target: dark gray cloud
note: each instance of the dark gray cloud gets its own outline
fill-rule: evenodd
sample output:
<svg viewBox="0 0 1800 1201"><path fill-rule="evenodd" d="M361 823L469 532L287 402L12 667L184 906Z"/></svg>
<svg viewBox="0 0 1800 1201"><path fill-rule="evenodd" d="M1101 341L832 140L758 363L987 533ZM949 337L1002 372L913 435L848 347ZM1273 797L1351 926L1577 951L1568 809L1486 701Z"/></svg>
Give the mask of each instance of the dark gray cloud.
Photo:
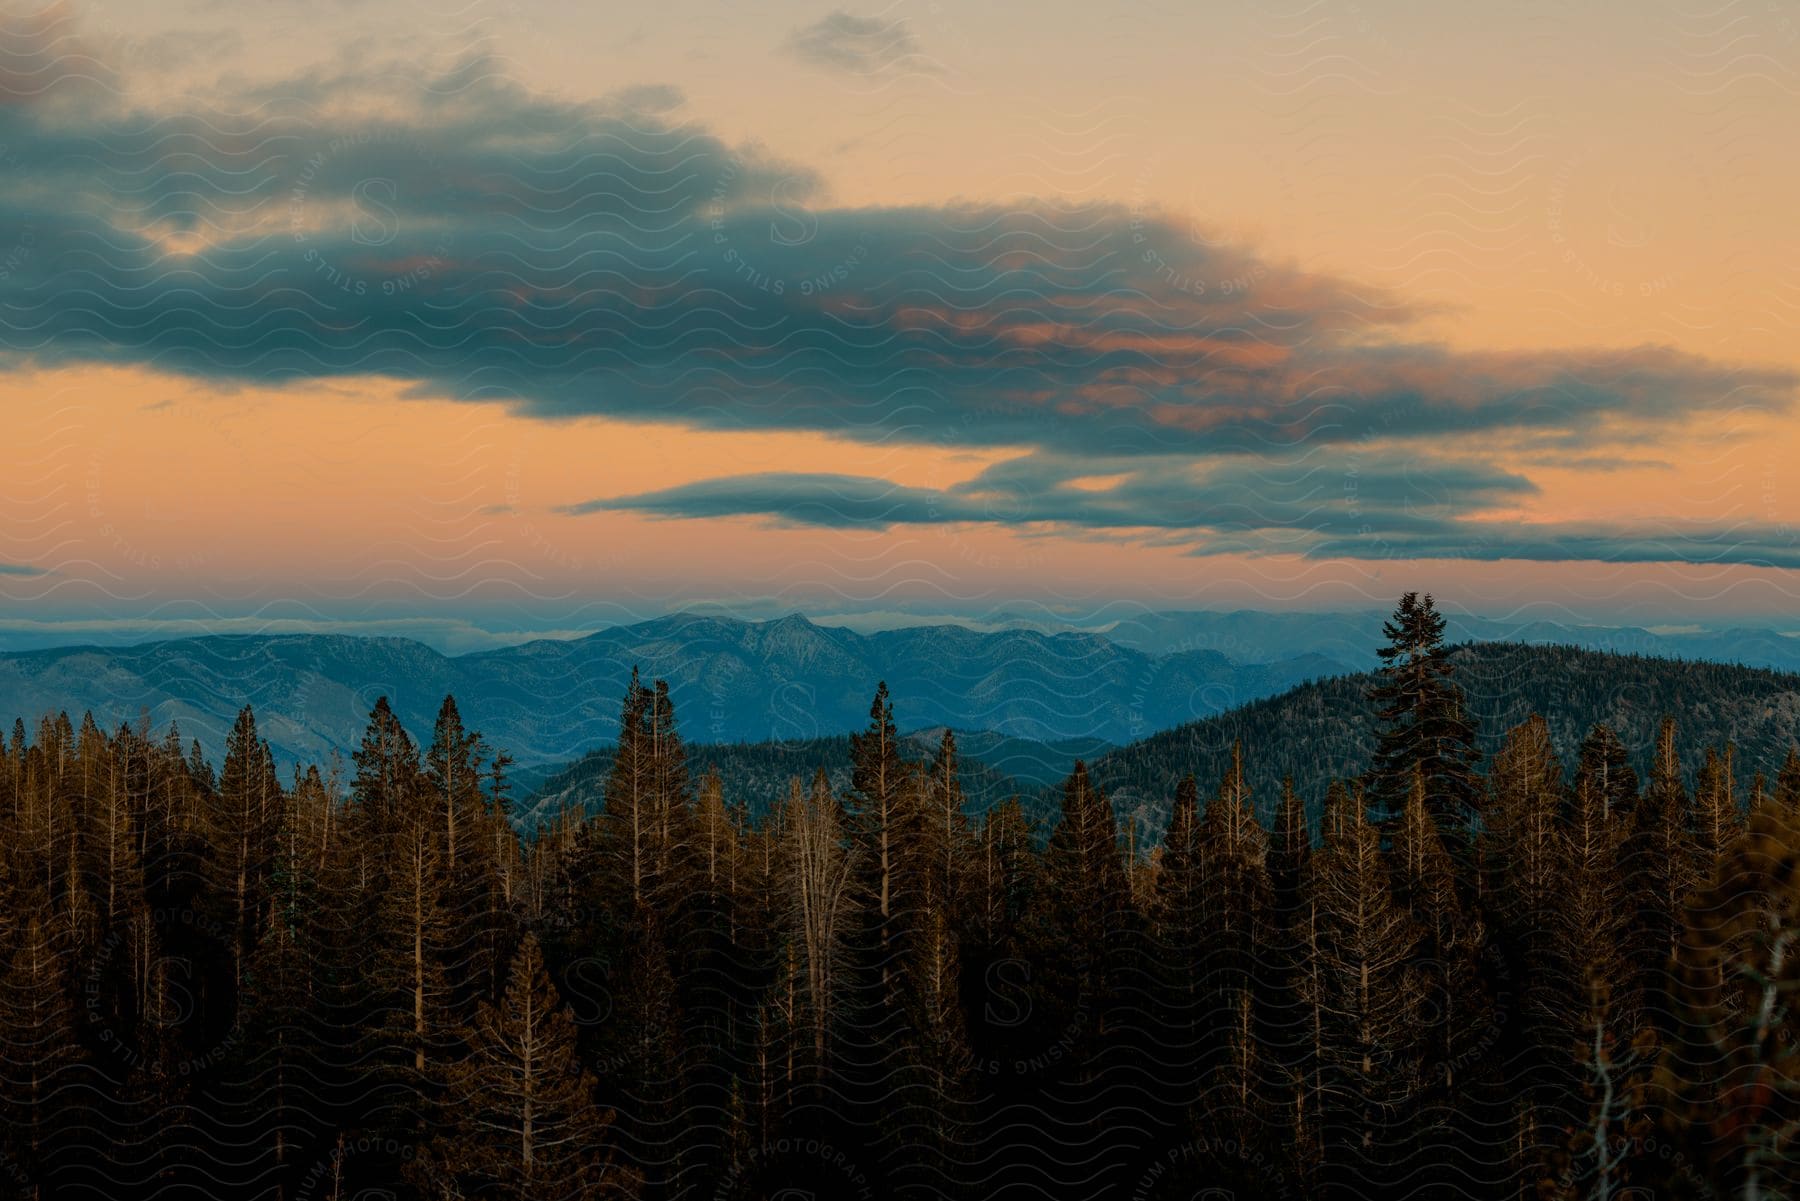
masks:
<svg viewBox="0 0 1800 1201"><path fill-rule="evenodd" d="M1652 445L1693 416L1789 405L1797 380L1786 371L1732 367L1660 347L1559 352L1461 353L1408 336L1417 312L1393 296L1220 242L1200 242L1156 214L1097 203L830 208L812 171L727 142L682 116L679 92L643 86L583 104L544 97L507 82L495 62L474 57L443 74L355 63L240 95L215 111L126 109L40 30L4 42L0 140L0 364L122 363L240 384L376 374L403 381L418 395L507 402L541 419L597 414L710 428L812 430L879 443L1036 449L986 482L994 492L946 499L990 519L1225 532L1302 527L1329 537L1357 511L1386 513L1396 533L1421 511L1440 526L1412 531L1453 542L1462 516L1526 484L1482 465L1498 448L1528 446L1566 458ZM878 523L917 519L919 497L806 475L640 501L654 513L707 504L793 521ZM1379 480L1365 473L1352 505L1341 477L1248 462L1310 463L1400 445L1445 503L1378 505ZM1067 486L1068 458L1125 460L1126 482L1100 493Z"/></svg>
<svg viewBox="0 0 1800 1201"><path fill-rule="evenodd" d="M1107 206L820 208L813 174L733 146L670 114L677 97L642 87L590 105L548 100L503 82L489 63L475 59L438 78L393 69L305 77L258 93L248 114L60 111L25 104L0 111L0 138L20 159L0 182L0 227L30 230L33 251L0 282L0 345L17 362L115 361L256 383L368 373L398 377L435 396L509 400L536 416L602 413L715 427L817 429L866 439L1123 454L1211 453L1497 430L1575 446L1719 409L1786 403L1794 381L1783 372L1738 370L1664 349L1475 355L1402 340L1413 311L1390 297L1222 244L1200 244L1155 216Z"/></svg>
<svg viewBox="0 0 1800 1201"><path fill-rule="evenodd" d="M1226 461L1205 465L1136 459L1094 463L1030 456L997 464L966 483L940 490L907 486L874 477L808 473L762 473L729 477L568 506L566 513L637 512L668 518L764 517L777 524L837 528L980 523L1020 528L1043 524L1072 529L1161 531L1151 541L1188 546L1198 554L1283 552L1316 558L1662 562L1800 568L1800 536L1792 528L1746 523L1711 526L1672 522L1629 528L1577 523L1526 524L1482 519L1481 510L1525 499L1538 491L1529 479L1465 460L1376 461L1310 456L1304 462Z"/></svg>
<svg viewBox="0 0 1800 1201"><path fill-rule="evenodd" d="M577 515L605 511L632 511L682 519L750 515L768 517L781 524L834 528L867 527L885 528L897 524L924 524L968 519L966 507L929 490L900 485L879 478L826 473L770 472L704 480L672 488L618 498L598 499L564 507L563 512Z"/></svg>
<svg viewBox="0 0 1800 1201"><path fill-rule="evenodd" d="M1307 550L1310 556L1403 559L1449 558L1554 562L1591 561L1618 563L1678 562L1705 565L1730 565L1788 569L1800 569L1800 539L1790 527L1751 523L1702 524L1670 521L1632 528L1591 523L1459 523L1437 532L1405 532L1382 538L1322 539Z"/></svg>
<svg viewBox="0 0 1800 1201"><path fill-rule="evenodd" d="M1783 373L1739 371L1663 349L1482 356L1387 342L1411 315L1330 279L1271 268L1242 251L1191 244L1164 225L1109 208L811 210L800 206L815 186L811 176L737 153L701 130L635 112L575 113L504 93L475 106L447 105L441 120L363 125L349 132L278 120L223 134L212 120L190 118L12 142L28 160L0 197L0 225L32 231L32 253L0 283L0 346L30 362L119 361L255 382L374 373L415 381L421 393L509 401L538 416L602 413L725 428L816 429L869 439L968 445L1029 444L1121 454L1200 453L1504 429L1577 445L1604 423L1654 428L1701 411L1783 403L1793 381ZM1146 243L1189 276L1229 279L1262 272L1252 295L1169 290L1141 254Z"/></svg>
<svg viewBox="0 0 1800 1201"><path fill-rule="evenodd" d="M35 577L47 574L45 569L23 564L0 562L0 576Z"/></svg>
<svg viewBox="0 0 1800 1201"><path fill-rule="evenodd" d="M1521 476L1461 461L1365 461L1313 454L1291 463L1244 457L1203 463L1171 458L1100 460L1034 455L997 463L966 482L936 491L872 477L819 473L760 473L705 480L667 489L570 505L565 512L632 511L673 518L766 517L778 523L832 528L967 523L1180 532L1168 541L1216 544L1221 537L1253 535L1302 551L1320 539L1400 535L1421 539L1451 535L1470 512L1530 495L1536 487Z"/></svg>
<svg viewBox="0 0 1800 1201"><path fill-rule="evenodd" d="M809 63L835 70L860 75L876 75L896 71L917 71L934 72L939 68L922 54L918 43L904 20L857 16L838 9L810 24L794 31L786 41L785 48L789 53Z"/></svg>

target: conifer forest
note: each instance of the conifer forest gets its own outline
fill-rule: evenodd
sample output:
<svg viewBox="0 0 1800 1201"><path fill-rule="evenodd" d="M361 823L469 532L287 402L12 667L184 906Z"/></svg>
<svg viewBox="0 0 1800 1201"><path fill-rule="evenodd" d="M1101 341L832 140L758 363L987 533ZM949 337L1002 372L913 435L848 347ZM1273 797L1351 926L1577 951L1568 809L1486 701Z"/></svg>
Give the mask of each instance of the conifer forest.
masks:
<svg viewBox="0 0 1800 1201"><path fill-rule="evenodd" d="M1247 768L1272 748L1240 743L1219 778L1180 780L1155 846L1129 839L1105 791L1079 762L1046 804L968 804L953 731L925 758L908 757L885 685L872 681L868 726L850 740L847 789L817 771L774 796L733 796L715 773L690 771L668 687L632 679L601 804L520 818L505 748L489 745L448 696L428 737L413 738L381 699L352 758L279 770L248 706L215 764L177 730L51 714L15 721L0 761L0 1189L7 1197L482 1198L1284 1198L1289 1197L1776 1198L1800 1191L1800 757L1739 764L1729 743L1683 763L1673 711L1644 749L1599 723L1563 762L1540 715L1518 722L1485 756L1430 598L1407 594L1392 617L1367 705L1377 722L1365 769L1315 795L1253 796Z"/></svg>

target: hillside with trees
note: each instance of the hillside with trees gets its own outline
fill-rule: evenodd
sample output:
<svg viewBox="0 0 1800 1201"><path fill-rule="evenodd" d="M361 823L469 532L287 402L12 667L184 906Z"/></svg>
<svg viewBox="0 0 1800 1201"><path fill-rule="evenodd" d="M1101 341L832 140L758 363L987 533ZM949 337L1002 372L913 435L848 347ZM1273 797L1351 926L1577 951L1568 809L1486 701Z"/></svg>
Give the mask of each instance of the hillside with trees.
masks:
<svg viewBox="0 0 1800 1201"><path fill-rule="evenodd" d="M1558 646L1481 643L1450 648L1443 653L1466 699L1481 760L1491 759L1510 731L1535 713L1544 717L1553 747L1564 764L1573 764L1588 733L1602 723L1615 733L1635 771L1647 772L1663 716L1678 716L1677 747L1691 772L1708 747L1733 746L1732 775L1740 792L1747 792L1757 771L1773 778L1800 734L1800 675L1712 662L1663 659ZM1246 769L1264 821L1272 820L1282 779L1290 778L1310 804L1316 826L1329 782L1361 775L1380 751L1380 702L1369 695L1380 673L1363 673L1315 681L1214 717L1179 726L1095 757L1089 768L1122 806L1164 812L1179 780L1190 771L1208 779L1225 771L1234 745L1247 747Z"/></svg>
<svg viewBox="0 0 1800 1201"><path fill-rule="evenodd" d="M691 757L669 687L631 677L596 807L568 805L517 832L507 760L444 698L428 739L415 741L384 698L375 703L352 757L280 772L252 709L242 708L216 766L177 730L50 717L14 725L0 764L0 1196L24 1198L221 1195L279 1198L1156 1197L1781 1197L1800 1187L1800 753L1737 785L1752 756L1724 741L1685 755L1692 738L1777 701L1777 685L1683 703L1677 689L1628 694L1634 707L1671 699L1644 756L1605 723L1566 737L1570 717L1527 713L1497 732L1487 718L1532 703L1535 673L1486 672L1500 660L1446 649L1431 598L1408 595L1390 623L1379 675L1329 692L1366 713L1365 754L1321 790L1257 784L1269 768L1327 750L1274 723L1174 780L1157 839L1140 838L1100 773L1074 763L1042 824L1009 799L971 815L957 738L906 739L882 683L839 767L792 775L772 804L733 794ZM1594 712L1620 696L1570 659L1569 694Z"/></svg>
<svg viewBox="0 0 1800 1201"><path fill-rule="evenodd" d="M1359 776L1378 755L1381 702L1370 695L1381 676L1371 672L1325 678L1116 748L1098 739L1043 743L982 731L958 731L964 791L973 817L997 801L1016 794L1029 814L1045 818L1056 813L1062 781L1078 757L1111 794L1122 819L1136 823L1139 837L1155 841L1165 828L1178 785L1187 773L1210 779L1226 771L1234 745L1256 748L1244 766L1260 819L1272 823L1283 779L1293 778L1317 832L1329 783ZM1483 642L1445 650L1474 723L1478 757L1492 757L1508 731L1535 713L1544 716L1554 747L1565 764L1574 761L1589 730L1604 723L1616 734L1634 771L1647 772L1663 715L1680 713L1675 745L1691 777L1708 748L1732 744L1734 784L1747 792L1759 771L1772 778L1800 736L1800 675L1729 664L1666 659L1565 647ZM689 744L688 755L697 772L716 771L729 794L742 797L758 815L783 795L787 778L824 768L836 789L848 786L849 736L843 735L780 742ZM610 742L534 781L521 808L599 807L613 752ZM925 758L942 730L903 731L912 758Z"/></svg>

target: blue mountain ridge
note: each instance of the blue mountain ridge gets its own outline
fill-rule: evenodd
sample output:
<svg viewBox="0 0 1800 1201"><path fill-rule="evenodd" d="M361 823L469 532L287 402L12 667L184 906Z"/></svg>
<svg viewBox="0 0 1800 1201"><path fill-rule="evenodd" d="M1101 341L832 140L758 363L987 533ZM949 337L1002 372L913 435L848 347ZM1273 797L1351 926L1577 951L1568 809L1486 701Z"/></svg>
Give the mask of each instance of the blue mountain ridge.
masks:
<svg viewBox="0 0 1800 1201"><path fill-rule="evenodd" d="M216 758L237 708L251 703L279 761L316 761L354 748L375 699L385 694L414 736L427 736L442 696L455 693L466 721L528 768L567 764L614 739L623 689L635 664L645 680L668 678L685 738L694 743L797 743L863 727L876 680L888 681L902 730L948 727L1043 743L1083 740L1118 746L1282 692L1293 685L1373 667L1383 613L1244 612L1148 612L1093 630L922 625L863 633L793 615L765 622L683 612L569 639L546 639L450 657L412 639L333 634L214 635L112 647L68 646L0 654L0 719L88 711L109 728L145 713L158 731L174 720ZM1800 671L1800 640L1766 628L1679 632L1451 616L1451 639L1555 645Z"/></svg>
<svg viewBox="0 0 1800 1201"><path fill-rule="evenodd" d="M765 623L680 613L571 640L542 640L452 658L406 638L306 634L205 636L121 647L63 647L0 655L0 714L32 721L49 712L89 713L109 728L146 714L158 731L174 720L215 757L237 709L248 702L280 762L315 761L354 748L376 698L385 695L414 736L427 736L443 696L454 693L465 721L525 766L567 762L615 738L620 705L633 665L645 680L668 679L684 737L696 743L790 742L837 734L866 725L875 681L887 680L902 729L945 726L1043 742L1082 738L1116 744L1346 669L1326 656L1302 655L1272 663L1241 664L1212 649L1149 654L1091 633L1014 630L983 634L958 626L926 626L864 634L815 624L798 614Z"/></svg>

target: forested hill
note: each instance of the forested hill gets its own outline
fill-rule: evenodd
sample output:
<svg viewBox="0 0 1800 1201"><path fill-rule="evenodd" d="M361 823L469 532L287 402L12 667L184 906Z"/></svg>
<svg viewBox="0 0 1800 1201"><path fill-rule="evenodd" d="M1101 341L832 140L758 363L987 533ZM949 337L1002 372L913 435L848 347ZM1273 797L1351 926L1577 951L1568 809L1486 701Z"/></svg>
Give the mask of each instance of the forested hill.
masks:
<svg viewBox="0 0 1800 1201"><path fill-rule="evenodd" d="M1736 777L1745 788L1758 770L1773 778L1789 746L1800 738L1800 675L1740 666L1617 654L1560 646L1478 643L1458 647L1449 652L1472 715L1479 723L1484 756L1490 756L1510 729L1535 712L1546 718L1565 771L1571 770L1580 742L1595 723L1606 722L1617 731L1642 774L1660 719L1667 714L1678 719L1678 745L1689 777L1705 747L1734 743ZM1175 727L1100 756L1089 765L1094 776L1111 794L1122 821L1135 817L1147 829L1160 831L1181 776L1194 771L1205 795L1224 773L1234 741L1243 743L1245 764L1259 815L1270 820L1284 776L1291 776L1316 818L1330 780L1357 776L1366 769L1375 746L1376 715L1364 695L1376 676L1367 672L1312 682L1220 715Z"/></svg>

